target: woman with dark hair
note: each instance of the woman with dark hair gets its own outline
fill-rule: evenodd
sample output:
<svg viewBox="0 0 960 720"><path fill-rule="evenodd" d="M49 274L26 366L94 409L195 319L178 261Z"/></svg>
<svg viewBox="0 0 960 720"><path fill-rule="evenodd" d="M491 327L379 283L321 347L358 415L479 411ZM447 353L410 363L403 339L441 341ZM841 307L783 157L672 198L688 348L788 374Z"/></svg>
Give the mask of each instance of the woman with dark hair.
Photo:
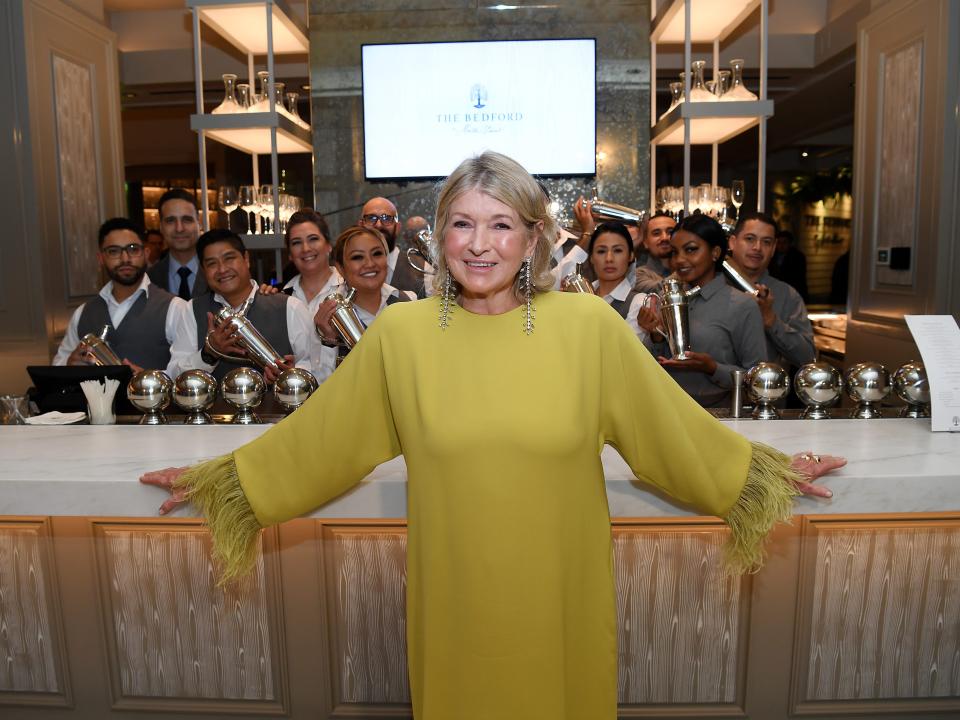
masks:
<svg viewBox="0 0 960 720"><path fill-rule="evenodd" d="M632 239L627 228L621 223L612 221L601 223L594 228L589 241L587 250L589 261L597 279L592 283L595 293L601 297L623 317L645 345L652 347L649 334L638 325L637 318L647 294L635 292L632 286L633 275L629 273L629 268L634 259L634 251Z"/></svg>
<svg viewBox="0 0 960 720"><path fill-rule="evenodd" d="M282 292L297 298L307 306L310 311L311 316L315 316L323 299L343 281L339 272L330 265L330 258L332 247L329 228L323 216L312 209L303 209L296 212L290 217L285 234L285 242L291 261L299 272L283 287Z"/></svg>
<svg viewBox="0 0 960 720"><path fill-rule="evenodd" d="M357 225L349 227L339 235L334 245L333 254L335 265L343 280L339 291L345 296L352 288L355 292L352 303L361 321L367 328L386 307L395 303L416 300L416 294L411 291L401 291L386 283L389 250L385 236L375 227ZM332 300L323 302L319 307L315 317L315 324L325 346L331 347L339 344L339 339L331 323L331 318L337 304Z"/></svg>
<svg viewBox="0 0 960 720"><path fill-rule="evenodd" d="M747 295L729 286L720 271L727 248L727 236L718 222L706 215L694 214L684 219L677 227L671 239L673 251L669 261L674 274L689 287L699 287L700 291L690 299L689 308L691 351L688 358L680 360L670 358L669 348L656 331L660 319L649 309L640 312L638 322L641 327L655 335L654 353L676 382L704 407L722 407L728 403L732 385L731 371L748 368L766 359L766 347L762 317L756 303Z"/></svg>

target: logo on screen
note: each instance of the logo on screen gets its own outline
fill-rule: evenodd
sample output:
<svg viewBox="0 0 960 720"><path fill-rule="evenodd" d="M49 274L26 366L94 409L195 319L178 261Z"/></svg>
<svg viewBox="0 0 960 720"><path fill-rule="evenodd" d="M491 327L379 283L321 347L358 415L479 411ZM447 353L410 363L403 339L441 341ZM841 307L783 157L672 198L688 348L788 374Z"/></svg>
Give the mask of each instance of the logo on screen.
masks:
<svg viewBox="0 0 960 720"><path fill-rule="evenodd" d="M477 109L485 108L488 97L488 92L485 86L478 84L474 84L471 88L470 93L470 97L473 107Z"/></svg>

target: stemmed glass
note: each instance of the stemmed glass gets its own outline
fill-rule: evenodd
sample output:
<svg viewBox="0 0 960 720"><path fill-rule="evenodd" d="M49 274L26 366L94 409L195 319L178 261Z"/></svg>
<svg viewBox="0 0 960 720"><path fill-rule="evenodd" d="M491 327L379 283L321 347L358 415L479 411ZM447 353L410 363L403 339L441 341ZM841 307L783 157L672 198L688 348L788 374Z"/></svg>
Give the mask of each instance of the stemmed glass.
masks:
<svg viewBox="0 0 960 720"><path fill-rule="evenodd" d="M238 205L237 189L234 186L227 185L219 187L218 196L218 206L228 215L236 209Z"/></svg>
<svg viewBox="0 0 960 720"><path fill-rule="evenodd" d="M257 194L259 199L259 213L265 222L265 227L270 231L274 230L272 224L274 219L273 185L267 184L259 186Z"/></svg>
<svg viewBox="0 0 960 720"><path fill-rule="evenodd" d="M741 205L742 206L745 196L745 184L743 180L734 180L731 187L730 200L736 209L738 219Z"/></svg>
<svg viewBox="0 0 960 720"><path fill-rule="evenodd" d="M259 205L255 186L249 185L244 185L239 188L238 202L239 206L247 214L248 228L247 234L250 235L254 234L254 222L251 221L249 214L258 212Z"/></svg>

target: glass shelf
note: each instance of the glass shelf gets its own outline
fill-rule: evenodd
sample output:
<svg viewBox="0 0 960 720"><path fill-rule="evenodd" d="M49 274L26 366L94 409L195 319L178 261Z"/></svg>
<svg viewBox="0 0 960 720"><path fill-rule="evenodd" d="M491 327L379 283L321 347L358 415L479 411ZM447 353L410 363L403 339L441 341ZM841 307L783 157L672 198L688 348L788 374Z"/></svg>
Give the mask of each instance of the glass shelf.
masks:
<svg viewBox="0 0 960 720"><path fill-rule="evenodd" d="M206 137L246 153L253 153L267 155L271 154L271 141L270 128L277 127L277 154L312 152L312 144L311 131L297 124L281 113L276 111L256 113L235 113L191 115L191 129L195 131L204 131Z"/></svg>

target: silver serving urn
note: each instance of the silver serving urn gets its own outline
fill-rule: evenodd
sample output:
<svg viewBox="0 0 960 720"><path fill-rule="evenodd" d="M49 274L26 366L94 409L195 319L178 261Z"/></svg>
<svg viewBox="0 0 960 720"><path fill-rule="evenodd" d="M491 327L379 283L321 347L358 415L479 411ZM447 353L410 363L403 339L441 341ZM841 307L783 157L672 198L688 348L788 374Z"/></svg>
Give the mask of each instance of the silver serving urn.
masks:
<svg viewBox="0 0 960 720"><path fill-rule="evenodd" d="M174 404L186 413L184 424L189 425L201 425L212 424L213 420L207 411L215 402L217 391L217 381L210 373L199 369L192 369L182 373L174 380L172 395Z"/></svg>
<svg viewBox="0 0 960 720"><path fill-rule="evenodd" d="M915 418L930 418L930 393L928 380L924 365L917 361L910 361L899 368L895 373L893 379L893 387L898 397L906 403L905 407L900 411L900 417Z"/></svg>
<svg viewBox="0 0 960 720"><path fill-rule="evenodd" d="M842 394L843 382L841 372L827 362L815 362L801 366L795 376L794 384L795 392L806 408L800 414L800 419L827 419L831 418L828 408L836 404Z"/></svg>
<svg viewBox="0 0 960 720"><path fill-rule="evenodd" d="M780 417L779 412L772 404L786 396L789 391L790 385L789 375L781 366L775 363L761 362L752 367L747 373L745 381L749 396L756 404L752 414L752 418L761 420L776 419Z"/></svg>
<svg viewBox="0 0 960 720"><path fill-rule="evenodd" d="M355 289L351 288L345 297L338 292L332 293L326 297L327 302L331 300L337 304L331 319L331 323L337 331L348 348L354 347L360 339L366 328L359 318L353 305L352 300L355 294Z"/></svg>
<svg viewBox="0 0 960 720"><path fill-rule="evenodd" d="M247 367L241 367L228 372L221 381L221 395L228 404L237 410L233 420L234 424L255 424L261 421L254 411L261 403L266 391L266 384L262 375L254 369Z"/></svg>
<svg viewBox="0 0 960 720"><path fill-rule="evenodd" d="M279 367L278 363L284 360L257 329L244 315L245 308L239 312L227 307L222 308L214 318L215 325L219 327L225 324L232 324L236 330L235 337L239 345L245 349L249 359L262 368L270 366ZM214 353L231 360L244 359L224 356L211 348Z"/></svg>
<svg viewBox="0 0 960 720"><path fill-rule="evenodd" d="M170 404L172 383L169 377L163 372L159 370L144 370L134 375L129 382L127 388L127 397L132 404L144 413L138 424L144 425L159 425L168 423L162 411Z"/></svg>
<svg viewBox="0 0 960 720"><path fill-rule="evenodd" d="M305 369L295 367L281 373L274 386L274 396L277 402L289 413L300 407L318 387L317 381L313 375Z"/></svg>
<svg viewBox="0 0 960 720"><path fill-rule="evenodd" d="M100 366L110 366L121 365L122 361L116 354L107 342L107 337L110 329L110 325L104 325L98 334L90 333L85 334L80 342L88 348L91 357L95 365Z"/></svg>
<svg viewBox="0 0 960 720"><path fill-rule="evenodd" d="M890 393L889 373L882 364L873 362L865 362L856 364L847 370L845 376L845 385L848 396L858 404L851 413L850 417L856 419L867 419L882 418L880 404Z"/></svg>
<svg viewBox="0 0 960 720"><path fill-rule="evenodd" d="M689 300L700 292L699 287L684 289L681 282L673 276L664 279L660 284L659 291L655 295L658 303L662 327L661 332L667 337L672 359L687 359L691 349L689 314Z"/></svg>

